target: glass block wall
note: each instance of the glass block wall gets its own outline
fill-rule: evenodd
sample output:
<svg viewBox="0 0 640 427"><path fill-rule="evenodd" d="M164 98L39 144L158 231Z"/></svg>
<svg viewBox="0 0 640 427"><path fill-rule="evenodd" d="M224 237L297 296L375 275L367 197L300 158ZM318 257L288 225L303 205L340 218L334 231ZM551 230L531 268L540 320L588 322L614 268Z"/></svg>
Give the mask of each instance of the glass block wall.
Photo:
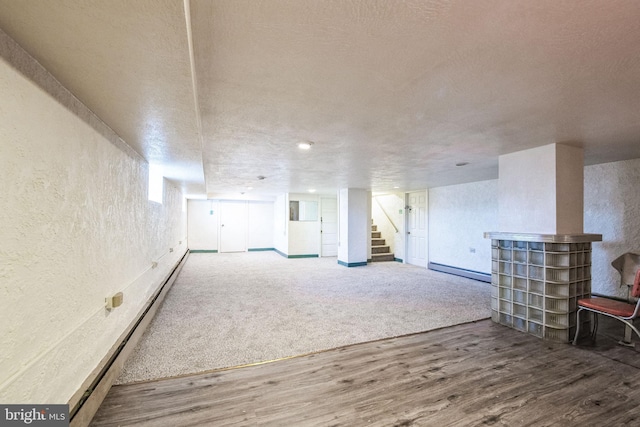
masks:
<svg viewBox="0 0 640 427"><path fill-rule="evenodd" d="M577 300L591 295L591 243L555 243L492 239L492 320L509 327L546 339L563 342L570 342L575 334L576 322ZM583 316L581 331L589 332L589 316Z"/></svg>

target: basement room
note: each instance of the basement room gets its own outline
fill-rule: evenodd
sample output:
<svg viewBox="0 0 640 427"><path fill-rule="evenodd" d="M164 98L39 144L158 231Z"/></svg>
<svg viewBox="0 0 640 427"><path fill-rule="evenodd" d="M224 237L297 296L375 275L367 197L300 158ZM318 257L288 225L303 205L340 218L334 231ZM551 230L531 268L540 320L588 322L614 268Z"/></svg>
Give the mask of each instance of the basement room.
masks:
<svg viewBox="0 0 640 427"><path fill-rule="evenodd" d="M5 189L0 205L0 425L113 426L532 426L637 425L640 421L640 332L635 321L640 305L640 1L289 0L0 0L0 179Z"/></svg>

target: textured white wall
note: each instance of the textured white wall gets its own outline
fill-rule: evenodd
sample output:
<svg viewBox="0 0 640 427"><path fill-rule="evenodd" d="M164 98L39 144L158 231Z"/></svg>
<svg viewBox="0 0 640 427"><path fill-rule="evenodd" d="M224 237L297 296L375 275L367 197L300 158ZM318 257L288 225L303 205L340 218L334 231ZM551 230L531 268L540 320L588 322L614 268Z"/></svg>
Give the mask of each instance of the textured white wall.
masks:
<svg viewBox="0 0 640 427"><path fill-rule="evenodd" d="M429 189L429 261L446 265L491 274L491 240L483 238L484 232L496 230L498 226L498 180L493 180ZM470 248L475 248L475 253L470 252Z"/></svg>
<svg viewBox="0 0 640 427"><path fill-rule="evenodd" d="M188 246L190 250L218 250L219 212L219 202L215 200L188 200ZM210 212L213 211L213 216Z"/></svg>
<svg viewBox="0 0 640 427"><path fill-rule="evenodd" d="M405 204L404 199L404 194L386 194L373 197L372 210L372 215L373 223L378 226L378 230L382 232L382 236L390 247L391 252L394 253L395 258L404 259L404 208ZM390 222L393 221L393 226Z"/></svg>
<svg viewBox="0 0 640 427"><path fill-rule="evenodd" d="M164 205L147 201L148 165L112 133L109 139L103 124L76 100L19 48L15 47L13 59L28 65L59 99L55 100L5 62L0 60L0 180L4 184L0 213L0 303L0 401L7 403L66 403L105 355L186 250L186 214L181 193L165 180ZM124 292L124 304L110 313L104 309L104 298L120 291ZM78 109L75 113L62 105L71 105ZM153 260L158 262L158 268L151 268Z"/></svg>
<svg viewBox="0 0 640 427"><path fill-rule="evenodd" d="M620 255L626 252L640 253L640 159L588 166L584 170L585 181L584 190L585 210L584 221L586 233L595 233L603 235L603 241L592 243L592 292L623 297L627 296L626 289L619 288L620 276L611 266L611 262Z"/></svg>

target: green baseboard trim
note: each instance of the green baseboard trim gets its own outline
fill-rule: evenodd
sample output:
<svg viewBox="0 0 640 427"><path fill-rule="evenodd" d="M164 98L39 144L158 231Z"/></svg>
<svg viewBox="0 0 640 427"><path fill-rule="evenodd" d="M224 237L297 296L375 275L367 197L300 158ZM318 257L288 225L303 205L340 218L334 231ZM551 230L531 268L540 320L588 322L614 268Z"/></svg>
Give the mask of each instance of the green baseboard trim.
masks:
<svg viewBox="0 0 640 427"><path fill-rule="evenodd" d="M218 253L218 250L189 250L190 253Z"/></svg>
<svg viewBox="0 0 640 427"><path fill-rule="evenodd" d="M290 259L309 258L319 258L319 254L314 254L294 255L288 255L279 250L274 248L273 250L280 255L286 258Z"/></svg>
<svg viewBox="0 0 640 427"><path fill-rule="evenodd" d="M399 258L394 258L394 261L401 263L403 263L403 260Z"/></svg>
<svg viewBox="0 0 640 427"><path fill-rule="evenodd" d="M273 248L249 248L248 251L250 252L267 251L275 251L275 249Z"/></svg>
<svg viewBox="0 0 640 427"><path fill-rule="evenodd" d="M366 266L368 264L367 262L363 262L349 263L342 261L338 260L338 264L343 266L350 267Z"/></svg>

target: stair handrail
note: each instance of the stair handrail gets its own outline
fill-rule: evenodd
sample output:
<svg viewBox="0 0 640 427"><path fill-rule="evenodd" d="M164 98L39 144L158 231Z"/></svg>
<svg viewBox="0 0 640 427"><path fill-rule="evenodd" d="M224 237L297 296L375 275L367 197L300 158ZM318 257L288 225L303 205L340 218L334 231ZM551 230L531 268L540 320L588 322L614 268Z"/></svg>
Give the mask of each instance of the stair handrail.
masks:
<svg viewBox="0 0 640 427"><path fill-rule="evenodd" d="M393 221L388 214L377 198L377 196L375 196L373 197L380 208L384 214L387 219L391 224L395 230L396 233L400 231L399 230L397 226L395 225Z"/></svg>

